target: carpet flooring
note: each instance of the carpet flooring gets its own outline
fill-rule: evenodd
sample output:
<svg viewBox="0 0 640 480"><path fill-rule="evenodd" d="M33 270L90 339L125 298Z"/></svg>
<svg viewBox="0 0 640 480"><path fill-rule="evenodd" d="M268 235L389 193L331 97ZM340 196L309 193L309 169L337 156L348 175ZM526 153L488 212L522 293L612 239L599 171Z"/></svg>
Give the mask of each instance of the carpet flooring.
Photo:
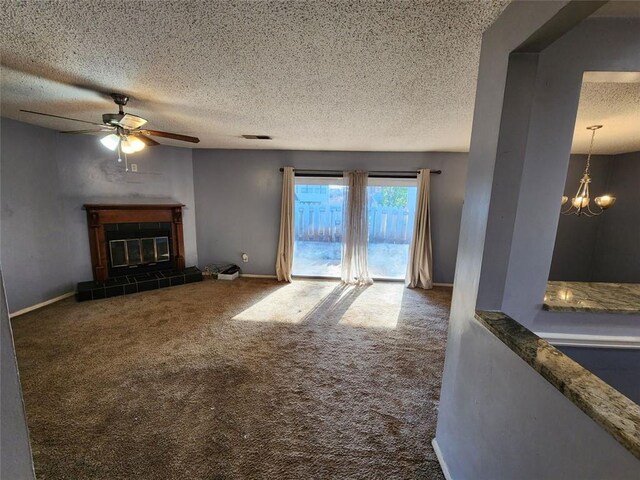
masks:
<svg viewBox="0 0 640 480"><path fill-rule="evenodd" d="M405 289L401 284L379 282L369 287L345 287L332 281L300 280L284 285L271 280L242 278L231 282L213 280L116 298L79 303L68 299L12 320L37 477L47 479L444 479L430 443L434 436L445 347L451 290L443 287L428 291Z"/></svg>

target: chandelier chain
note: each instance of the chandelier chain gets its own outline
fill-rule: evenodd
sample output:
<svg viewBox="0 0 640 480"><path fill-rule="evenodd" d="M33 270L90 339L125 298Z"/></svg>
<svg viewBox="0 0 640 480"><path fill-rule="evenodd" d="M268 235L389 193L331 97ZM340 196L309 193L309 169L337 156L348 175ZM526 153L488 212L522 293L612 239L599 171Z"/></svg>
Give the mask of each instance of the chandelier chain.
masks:
<svg viewBox="0 0 640 480"><path fill-rule="evenodd" d="M596 133L596 129L592 129L592 135L587 159L586 163L585 174L589 174L590 166L590 160L591 158L594 141L595 133Z"/></svg>

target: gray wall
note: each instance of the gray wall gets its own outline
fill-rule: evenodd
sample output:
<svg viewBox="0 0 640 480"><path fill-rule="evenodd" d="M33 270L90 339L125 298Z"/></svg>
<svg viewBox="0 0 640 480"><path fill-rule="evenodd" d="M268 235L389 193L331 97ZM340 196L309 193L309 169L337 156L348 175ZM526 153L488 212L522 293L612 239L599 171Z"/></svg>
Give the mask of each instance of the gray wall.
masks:
<svg viewBox="0 0 640 480"><path fill-rule="evenodd" d="M35 478L34 473L27 425L22 396L15 352L1 272L0 273L0 367L1 371L0 400L0 478L26 480Z"/></svg>
<svg viewBox="0 0 640 480"><path fill-rule="evenodd" d="M114 154L103 147L95 136L63 135L50 130L3 118L0 125L1 142L1 220L0 257L3 265L10 311L13 312L74 290L77 282L92 279L86 216L81 206L85 203L135 203L176 202L185 204L184 225L186 261L188 265L197 264L192 158L190 149L161 146L146 149L130 157L138 166L138 173L125 173L123 165L116 162Z"/></svg>
<svg viewBox="0 0 640 480"><path fill-rule="evenodd" d="M636 403L640 405L640 349L608 348L584 347L574 347L564 346L558 348L564 353Z"/></svg>
<svg viewBox="0 0 640 480"><path fill-rule="evenodd" d="M640 152L615 156L608 186L609 191L617 195L616 205L602 216L596 239L596 246L594 252L594 267L591 281L640 283Z"/></svg>
<svg viewBox="0 0 640 480"><path fill-rule="evenodd" d="M361 170L414 170L418 168L442 169L443 174L432 177L432 229L434 265L434 281L440 283L453 283L453 278L466 172L467 153L403 153L231 150L193 150L196 208L198 212L197 233L199 259L202 266L214 261L230 261L241 265L245 273L271 275L275 274L275 262L279 228L282 177L279 167L290 166L303 169ZM241 264L241 252L248 252L250 260L248 264Z"/></svg>
<svg viewBox="0 0 640 480"><path fill-rule="evenodd" d="M50 130L31 126L2 118L0 125L1 144L0 149L0 198L1 202L0 221L0 261L3 266L9 309L12 312L73 290L72 280L66 262L70 257L67 241L66 223L61 212L62 206L57 167L55 133Z"/></svg>
<svg viewBox="0 0 640 480"><path fill-rule="evenodd" d="M4 264L10 311L16 311L74 290L76 282L91 279L91 271L85 212L81 208L84 203L128 203L178 202L186 204L184 219L186 264L205 264L218 260L240 262L240 252L245 251L250 254L250 262L243 265L245 273L273 274L277 242L281 189L281 166L292 165L299 168L405 170L423 167L444 170L432 182L434 277L437 283L452 283L466 172L466 154L444 153L395 153L195 150L166 147L149 148L130 158L138 164L138 173L125 173L122 165L116 163L113 154L102 147L96 137L63 135L50 130L3 118L0 123L2 175L0 256ZM195 209L199 209L197 235Z"/></svg>
<svg viewBox="0 0 640 480"><path fill-rule="evenodd" d="M591 186L592 196L607 193L615 193L617 197L616 205L604 214L596 217L559 216L558 225L549 279L554 280L589 282L617 282L640 283L640 211L640 190L637 185L640 174L640 152L610 156L592 156L591 167L593 182ZM585 165L586 155L571 155L564 193L570 197L574 195Z"/></svg>
<svg viewBox="0 0 640 480"><path fill-rule="evenodd" d="M636 478L638 469L637 459L473 318L477 302L497 309L522 302L529 308L541 302L551 260L556 224L547 219L557 217L567 163L550 169L562 181L548 181L547 163L569 158L569 150L549 132L568 137L569 149L585 55L592 55L594 42L602 48L593 65L595 70L638 70L632 61L638 49L632 34L637 27L608 21L581 32L580 39L572 38L569 51L563 52L561 65L555 65L556 76L568 76L572 83L570 91L560 98L538 87L546 81L552 91L555 78L538 78L540 62L535 53L511 54L525 43L532 53L563 41L557 39L601 4L594 2L512 2L483 37L467 179L436 437L436 443L452 479L497 479ZM554 105L573 113L560 126L535 113L546 110L557 121ZM531 148L546 142L557 148L549 152ZM525 297L513 288L537 290ZM519 219L520 210L527 210L528 215Z"/></svg>

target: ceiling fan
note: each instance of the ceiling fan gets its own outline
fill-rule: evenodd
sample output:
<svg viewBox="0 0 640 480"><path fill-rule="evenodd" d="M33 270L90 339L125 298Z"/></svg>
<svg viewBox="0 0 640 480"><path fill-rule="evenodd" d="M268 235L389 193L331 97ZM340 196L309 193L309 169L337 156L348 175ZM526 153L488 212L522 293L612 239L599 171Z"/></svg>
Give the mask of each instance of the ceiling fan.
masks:
<svg viewBox="0 0 640 480"><path fill-rule="evenodd" d="M121 161L121 153L130 154L141 150L147 146L160 145L151 136L159 137L193 143L199 143L199 138L185 135L141 128L148 122L144 118L124 112L123 107L127 104L129 96L118 93L111 93L110 95L118 106L118 113L106 113L102 115L102 123L93 122L45 113L27 110L20 110L23 112L85 123L100 127L94 129L66 131L60 132L67 134L91 134L104 132L109 134L100 140L103 145L113 151L118 151L118 161Z"/></svg>

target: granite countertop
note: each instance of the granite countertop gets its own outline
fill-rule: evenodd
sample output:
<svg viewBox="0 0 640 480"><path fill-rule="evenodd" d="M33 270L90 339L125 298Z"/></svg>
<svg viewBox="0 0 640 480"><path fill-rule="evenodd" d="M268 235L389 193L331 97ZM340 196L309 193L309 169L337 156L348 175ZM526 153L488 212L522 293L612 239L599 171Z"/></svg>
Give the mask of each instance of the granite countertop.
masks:
<svg viewBox="0 0 640 480"><path fill-rule="evenodd" d="M548 281L543 306L544 310L555 311L579 311L605 313L640 314L640 284L620 283L570 282L556 281Z"/></svg>
<svg viewBox="0 0 640 480"><path fill-rule="evenodd" d="M502 312L476 311L476 318L499 339L524 360L578 407L612 435L615 439L640 460L640 406L622 394L548 343Z"/></svg>

